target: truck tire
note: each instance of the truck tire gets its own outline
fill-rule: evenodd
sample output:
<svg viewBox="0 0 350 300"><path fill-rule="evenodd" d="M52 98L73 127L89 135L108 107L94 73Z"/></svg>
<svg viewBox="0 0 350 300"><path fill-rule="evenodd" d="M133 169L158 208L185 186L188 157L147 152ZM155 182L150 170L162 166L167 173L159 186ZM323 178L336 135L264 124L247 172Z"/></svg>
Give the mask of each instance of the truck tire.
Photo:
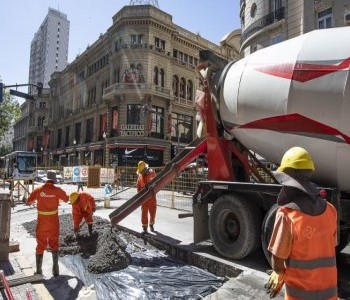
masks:
<svg viewBox="0 0 350 300"><path fill-rule="evenodd" d="M267 212L265 216L263 221L262 228L261 241L264 254L270 265L271 265L271 254L268 250L268 246L270 241L274 225L275 218L276 214L276 212L279 207L277 204L274 204Z"/></svg>
<svg viewBox="0 0 350 300"><path fill-rule="evenodd" d="M340 234L338 244L336 247L336 252L339 253L349 244L350 238L350 230L348 228L340 230Z"/></svg>
<svg viewBox="0 0 350 300"><path fill-rule="evenodd" d="M209 219L209 231L212 242L217 252L223 256L232 259L240 259L246 257L260 247L260 239L262 218L259 208L239 195L221 195L217 200L216 200L211 209Z"/></svg>

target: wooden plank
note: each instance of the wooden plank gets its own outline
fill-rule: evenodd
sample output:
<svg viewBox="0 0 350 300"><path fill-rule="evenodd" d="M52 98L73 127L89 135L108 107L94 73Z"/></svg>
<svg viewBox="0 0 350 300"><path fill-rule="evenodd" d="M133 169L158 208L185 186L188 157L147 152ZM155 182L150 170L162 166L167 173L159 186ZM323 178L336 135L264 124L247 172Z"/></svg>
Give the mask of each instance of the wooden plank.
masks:
<svg viewBox="0 0 350 300"><path fill-rule="evenodd" d="M37 275L25 276L21 277L12 279L7 279L8 285L11 287L20 285L28 283L32 283L39 282L43 281L43 275L41 275L35 274ZM4 288L4 286L2 282L0 282L0 288Z"/></svg>

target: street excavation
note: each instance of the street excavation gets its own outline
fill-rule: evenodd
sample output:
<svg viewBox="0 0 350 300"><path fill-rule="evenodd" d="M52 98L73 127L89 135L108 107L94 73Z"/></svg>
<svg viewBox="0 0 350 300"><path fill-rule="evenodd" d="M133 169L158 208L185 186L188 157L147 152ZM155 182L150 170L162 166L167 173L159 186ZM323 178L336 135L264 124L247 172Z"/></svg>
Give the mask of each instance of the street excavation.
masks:
<svg viewBox="0 0 350 300"><path fill-rule="evenodd" d="M199 299L212 293L223 284L225 280L199 268L185 264L181 261L170 257L148 243L143 239L122 230L118 226L113 226L105 219L94 216L93 235L89 236L87 224L82 223L78 233L74 234L71 214L62 214L60 218L60 246L59 253L61 262L83 282L84 286L95 291L98 299L146 299L163 299L176 295L180 298L193 299ZM34 220L23 224L24 228L34 237L36 221Z"/></svg>

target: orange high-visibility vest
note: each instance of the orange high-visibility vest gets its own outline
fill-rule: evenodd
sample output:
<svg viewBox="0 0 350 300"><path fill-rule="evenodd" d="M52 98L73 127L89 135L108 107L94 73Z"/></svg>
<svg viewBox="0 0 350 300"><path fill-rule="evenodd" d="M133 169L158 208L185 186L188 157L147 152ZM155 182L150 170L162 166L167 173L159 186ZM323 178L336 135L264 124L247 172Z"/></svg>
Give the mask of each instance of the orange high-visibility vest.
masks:
<svg viewBox="0 0 350 300"><path fill-rule="evenodd" d="M327 202L327 208L321 215L315 216L308 215L300 211L294 210L284 207L280 209L288 216L292 223L293 246L290 254L286 262L285 276L284 278L286 290L286 295L285 299L338 299L337 294L337 275L335 245L334 238L337 228L337 213L334 207Z"/></svg>

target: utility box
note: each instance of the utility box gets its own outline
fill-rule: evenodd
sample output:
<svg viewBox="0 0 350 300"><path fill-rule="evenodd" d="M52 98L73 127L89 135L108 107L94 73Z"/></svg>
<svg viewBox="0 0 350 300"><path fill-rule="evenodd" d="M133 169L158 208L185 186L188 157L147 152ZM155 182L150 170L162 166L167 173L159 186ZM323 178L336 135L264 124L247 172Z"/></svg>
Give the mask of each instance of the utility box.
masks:
<svg viewBox="0 0 350 300"><path fill-rule="evenodd" d="M0 192L0 261L7 260L8 260L9 254L9 248L10 230L11 208L11 206L10 193Z"/></svg>

